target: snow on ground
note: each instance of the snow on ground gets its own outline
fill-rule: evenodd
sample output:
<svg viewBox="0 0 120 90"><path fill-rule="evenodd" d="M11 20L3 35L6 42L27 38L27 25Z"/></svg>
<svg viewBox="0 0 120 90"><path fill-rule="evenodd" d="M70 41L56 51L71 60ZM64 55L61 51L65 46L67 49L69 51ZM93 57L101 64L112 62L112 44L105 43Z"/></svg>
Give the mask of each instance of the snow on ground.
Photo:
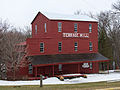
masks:
<svg viewBox="0 0 120 90"><path fill-rule="evenodd" d="M63 81L61 81L55 77L48 78L44 80L43 81L43 85L54 84L71 84L84 83L93 82L108 81L115 80L120 81L120 72L118 73L113 72L115 73L110 72L112 73L106 74L86 74L87 76L87 78L81 78L83 77L71 79L67 79ZM39 85L40 83L40 81L38 80L24 81L10 81L0 80L0 86L10 86L15 85L13 86L18 85Z"/></svg>

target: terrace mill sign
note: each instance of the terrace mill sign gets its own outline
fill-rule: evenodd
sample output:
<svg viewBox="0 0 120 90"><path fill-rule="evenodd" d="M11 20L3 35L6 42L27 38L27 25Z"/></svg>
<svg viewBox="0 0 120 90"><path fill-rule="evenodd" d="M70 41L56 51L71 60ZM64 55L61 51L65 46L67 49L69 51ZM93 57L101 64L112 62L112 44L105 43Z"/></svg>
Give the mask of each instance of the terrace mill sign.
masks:
<svg viewBox="0 0 120 90"><path fill-rule="evenodd" d="M74 37L75 38L89 38L89 33L63 33L63 37L70 38Z"/></svg>

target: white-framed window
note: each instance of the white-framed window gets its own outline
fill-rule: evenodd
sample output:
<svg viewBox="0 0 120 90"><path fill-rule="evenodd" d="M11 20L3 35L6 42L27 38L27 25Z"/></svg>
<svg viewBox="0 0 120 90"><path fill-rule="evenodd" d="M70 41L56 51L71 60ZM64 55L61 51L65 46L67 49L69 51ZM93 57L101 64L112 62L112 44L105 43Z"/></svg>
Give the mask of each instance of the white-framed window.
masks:
<svg viewBox="0 0 120 90"><path fill-rule="evenodd" d="M89 33L93 32L92 31L92 24L89 24Z"/></svg>
<svg viewBox="0 0 120 90"><path fill-rule="evenodd" d="M93 47L92 42L89 42L89 51L92 51L93 49Z"/></svg>
<svg viewBox="0 0 120 90"><path fill-rule="evenodd" d="M44 43L42 41L40 44L40 52L44 52Z"/></svg>
<svg viewBox="0 0 120 90"><path fill-rule="evenodd" d="M33 73L33 69L32 64L29 64L29 68L28 71L29 69L29 74L32 74Z"/></svg>
<svg viewBox="0 0 120 90"><path fill-rule="evenodd" d="M74 44L74 51L77 51L78 49L78 43L76 41Z"/></svg>
<svg viewBox="0 0 120 90"><path fill-rule="evenodd" d="M60 22L58 22L58 32L62 32L62 23Z"/></svg>
<svg viewBox="0 0 120 90"><path fill-rule="evenodd" d="M58 42L58 51L61 52L62 50L62 42Z"/></svg>
<svg viewBox="0 0 120 90"><path fill-rule="evenodd" d="M90 62L90 69L94 68L92 66L92 62Z"/></svg>
<svg viewBox="0 0 120 90"><path fill-rule="evenodd" d="M46 33L47 31L47 24L45 22L44 27Z"/></svg>
<svg viewBox="0 0 120 90"><path fill-rule="evenodd" d="M58 68L60 72L61 70L62 72L62 64L59 64Z"/></svg>
<svg viewBox="0 0 120 90"><path fill-rule="evenodd" d="M35 25L35 34L37 34L37 25Z"/></svg>
<svg viewBox="0 0 120 90"><path fill-rule="evenodd" d="M77 27L78 27L76 22L75 24L74 22L74 32L77 32Z"/></svg>

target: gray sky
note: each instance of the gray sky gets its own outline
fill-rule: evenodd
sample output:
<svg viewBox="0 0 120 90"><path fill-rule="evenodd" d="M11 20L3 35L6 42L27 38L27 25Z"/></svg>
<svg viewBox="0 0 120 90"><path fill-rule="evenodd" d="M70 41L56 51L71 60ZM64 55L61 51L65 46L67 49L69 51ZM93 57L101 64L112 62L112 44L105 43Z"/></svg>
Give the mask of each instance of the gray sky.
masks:
<svg viewBox="0 0 120 90"><path fill-rule="evenodd" d="M15 26L19 27L23 27L27 25L27 26L30 25L31 22L35 16L38 12L39 11L51 12L67 14L74 14L74 12L78 11L76 10L81 10L83 12L91 12L95 14L100 12L101 11L110 10L112 6L112 4L118 1L119 0L0 0L0 18L2 18L4 20L8 20L9 22L10 23Z"/></svg>

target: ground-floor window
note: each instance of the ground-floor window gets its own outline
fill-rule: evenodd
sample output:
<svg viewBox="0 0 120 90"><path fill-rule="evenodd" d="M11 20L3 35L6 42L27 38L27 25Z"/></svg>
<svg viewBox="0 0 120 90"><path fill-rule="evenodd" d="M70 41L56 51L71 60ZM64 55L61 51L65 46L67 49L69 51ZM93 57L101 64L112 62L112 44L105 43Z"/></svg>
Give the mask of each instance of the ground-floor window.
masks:
<svg viewBox="0 0 120 90"><path fill-rule="evenodd" d="M62 72L62 64L59 64L58 68L60 72L61 70Z"/></svg>
<svg viewBox="0 0 120 90"><path fill-rule="evenodd" d="M29 64L29 74L32 74L33 73L33 69L32 64Z"/></svg>
<svg viewBox="0 0 120 90"><path fill-rule="evenodd" d="M92 62L90 62L90 69L92 69Z"/></svg>

